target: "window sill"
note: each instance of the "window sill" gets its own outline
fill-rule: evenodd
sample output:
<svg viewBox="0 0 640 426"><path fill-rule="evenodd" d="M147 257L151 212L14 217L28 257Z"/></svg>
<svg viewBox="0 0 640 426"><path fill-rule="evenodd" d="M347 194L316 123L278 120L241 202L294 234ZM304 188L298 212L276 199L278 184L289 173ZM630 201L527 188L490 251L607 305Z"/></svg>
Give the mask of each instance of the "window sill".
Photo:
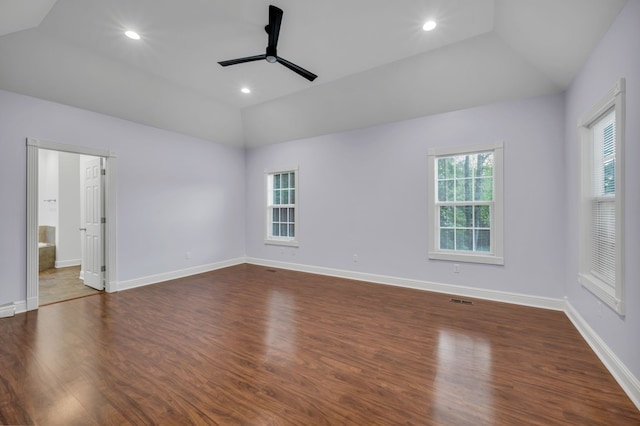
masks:
<svg viewBox="0 0 640 426"><path fill-rule="evenodd" d="M284 239L265 239L263 244L269 245L290 246L294 247L298 247L299 245L298 241L296 240Z"/></svg>
<svg viewBox="0 0 640 426"><path fill-rule="evenodd" d="M624 316L624 302L615 296L614 289L604 283L592 275L590 274L579 274L578 280L580 284L606 304L617 313Z"/></svg>
<svg viewBox="0 0 640 426"><path fill-rule="evenodd" d="M429 252L428 257L435 260L443 260L460 262L475 263L499 265L504 265L504 259L505 258L491 255L473 254L468 254L448 252Z"/></svg>

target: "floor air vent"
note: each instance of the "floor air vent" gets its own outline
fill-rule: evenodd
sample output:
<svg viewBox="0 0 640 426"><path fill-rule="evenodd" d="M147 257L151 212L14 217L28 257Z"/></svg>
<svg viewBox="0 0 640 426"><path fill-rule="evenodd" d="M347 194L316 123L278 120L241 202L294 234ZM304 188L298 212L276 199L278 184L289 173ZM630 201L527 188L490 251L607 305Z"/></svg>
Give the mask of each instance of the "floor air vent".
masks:
<svg viewBox="0 0 640 426"><path fill-rule="evenodd" d="M473 305L473 302L471 301L461 299L451 298L450 297L450 302L461 304L469 305Z"/></svg>

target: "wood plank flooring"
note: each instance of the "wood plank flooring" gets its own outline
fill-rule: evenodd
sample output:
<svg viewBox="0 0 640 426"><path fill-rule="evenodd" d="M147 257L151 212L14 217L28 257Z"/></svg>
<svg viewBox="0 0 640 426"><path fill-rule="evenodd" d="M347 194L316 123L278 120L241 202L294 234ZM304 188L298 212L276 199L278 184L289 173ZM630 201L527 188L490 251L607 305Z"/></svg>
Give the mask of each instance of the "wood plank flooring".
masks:
<svg viewBox="0 0 640 426"><path fill-rule="evenodd" d="M73 266L61 268L52 268L39 272L39 305L42 306L49 304L91 295L98 294L99 291L85 285L83 281L79 279L80 270L80 266Z"/></svg>
<svg viewBox="0 0 640 426"><path fill-rule="evenodd" d="M444 295L248 265L239 266L114 294L104 294L46 306L36 311L0 320L0 424L84 425L132 424L295 425L640 425L640 414L563 313L478 300L472 305L453 303Z"/></svg>

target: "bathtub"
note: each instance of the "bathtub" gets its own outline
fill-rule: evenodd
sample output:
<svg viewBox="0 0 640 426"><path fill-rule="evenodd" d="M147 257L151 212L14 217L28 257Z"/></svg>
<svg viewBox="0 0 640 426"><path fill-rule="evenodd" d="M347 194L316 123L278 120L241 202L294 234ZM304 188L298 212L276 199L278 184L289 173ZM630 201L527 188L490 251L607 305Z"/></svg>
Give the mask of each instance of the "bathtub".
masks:
<svg viewBox="0 0 640 426"><path fill-rule="evenodd" d="M38 243L39 255L39 272L52 268L54 268L55 264L56 254L56 248L55 244L52 244L40 242Z"/></svg>

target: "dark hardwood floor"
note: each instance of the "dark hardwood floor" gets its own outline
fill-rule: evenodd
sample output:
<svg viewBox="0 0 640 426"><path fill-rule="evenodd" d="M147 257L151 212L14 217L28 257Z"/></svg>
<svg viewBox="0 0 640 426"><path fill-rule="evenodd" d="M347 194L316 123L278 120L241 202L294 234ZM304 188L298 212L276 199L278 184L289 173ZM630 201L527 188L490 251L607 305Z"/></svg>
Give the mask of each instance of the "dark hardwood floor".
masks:
<svg viewBox="0 0 640 426"><path fill-rule="evenodd" d="M36 311L0 320L0 424L86 425L129 424L312 425L640 425L640 414L563 313L478 300L471 305L450 302L446 295L358 282L249 265L241 265L196 276L114 294L104 294L45 306Z"/></svg>

